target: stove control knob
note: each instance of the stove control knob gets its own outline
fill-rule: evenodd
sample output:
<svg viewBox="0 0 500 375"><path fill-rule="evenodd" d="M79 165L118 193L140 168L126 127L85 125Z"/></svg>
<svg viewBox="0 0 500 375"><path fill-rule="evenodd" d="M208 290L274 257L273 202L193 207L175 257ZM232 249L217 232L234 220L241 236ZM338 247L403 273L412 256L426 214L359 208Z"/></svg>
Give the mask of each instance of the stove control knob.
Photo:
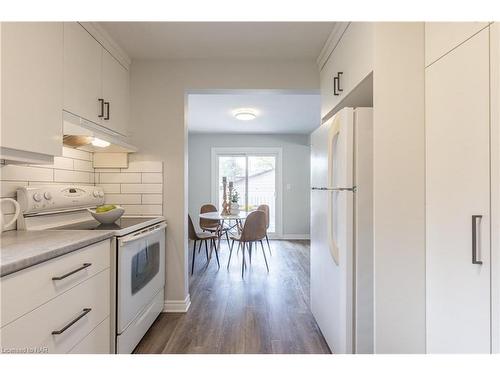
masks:
<svg viewBox="0 0 500 375"><path fill-rule="evenodd" d="M42 199L42 195L40 193L37 193L33 194L33 200L36 202L40 202Z"/></svg>
<svg viewBox="0 0 500 375"><path fill-rule="evenodd" d="M98 194L101 199L102 197L103 199L104 195L103 191L99 191Z"/></svg>
<svg viewBox="0 0 500 375"><path fill-rule="evenodd" d="M93 191L93 195L96 199L99 195L99 192L96 190Z"/></svg>
<svg viewBox="0 0 500 375"><path fill-rule="evenodd" d="M45 192L44 194L44 198L47 200L51 200L52 198L52 196L50 192Z"/></svg>

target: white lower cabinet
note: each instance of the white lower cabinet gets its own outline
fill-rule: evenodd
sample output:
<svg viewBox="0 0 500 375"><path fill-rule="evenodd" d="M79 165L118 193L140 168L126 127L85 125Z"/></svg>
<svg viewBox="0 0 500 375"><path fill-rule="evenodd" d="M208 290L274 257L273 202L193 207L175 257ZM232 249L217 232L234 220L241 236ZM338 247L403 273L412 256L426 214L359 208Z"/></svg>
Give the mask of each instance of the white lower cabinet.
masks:
<svg viewBox="0 0 500 375"><path fill-rule="evenodd" d="M81 353L111 353L114 347L112 338L114 331L111 327L111 295L110 254L111 248L110 241L106 240L58 258L4 277L0 281L2 288L6 295L2 294L2 326L0 330L0 346L3 353L66 353L70 352ZM63 279L54 281L53 276Z"/></svg>
<svg viewBox="0 0 500 375"><path fill-rule="evenodd" d="M427 352L432 353L489 353L491 349L491 315L490 278L491 274L490 249L490 113L489 32L488 27L474 36L426 69L426 234L427 324Z"/></svg>

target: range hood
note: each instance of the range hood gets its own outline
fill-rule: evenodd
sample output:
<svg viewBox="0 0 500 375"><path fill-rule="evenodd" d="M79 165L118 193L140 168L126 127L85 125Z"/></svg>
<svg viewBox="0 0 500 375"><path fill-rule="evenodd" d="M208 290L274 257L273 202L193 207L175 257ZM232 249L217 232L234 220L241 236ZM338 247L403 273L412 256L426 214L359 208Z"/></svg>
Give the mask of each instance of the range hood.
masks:
<svg viewBox="0 0 500 375"><path fill-rule="evenodd" d="M63 144L68 147L76 148L95 153L132 153L137 151L136 147L128 143L125 137L110 130L79 117L68 112L63 111Z"/></svg>

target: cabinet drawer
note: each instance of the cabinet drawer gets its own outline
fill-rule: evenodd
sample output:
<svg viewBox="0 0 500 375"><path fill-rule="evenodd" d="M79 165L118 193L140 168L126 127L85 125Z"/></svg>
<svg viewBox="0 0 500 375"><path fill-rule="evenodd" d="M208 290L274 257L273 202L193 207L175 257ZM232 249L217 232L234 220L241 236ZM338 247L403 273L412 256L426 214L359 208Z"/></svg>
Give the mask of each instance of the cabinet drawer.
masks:
<svg viewBox="0 0 500 375"><path fill-rule="evenodd" d="M3 350L17 350L23 348L40 348L50 353L65 353L69 351L104 320L110 315L110 273L107 269L91 278L4 327L0 331L1 345ZM79 319L60 334L53 334L54 331L62 330L73 321L83 314L84 309L91 309L88 313Z"/></svg>
<svg viewBox="0 0 500 375"><path fill-rule="evenodd" d="M321 96L321 112L322 118L338 105L364 78L368 76L373 69L373 40L374 36L372 23L360 22L354 22L349 24L340 41L322 69L320 74ZM341 91L335 96L334 83L334 77L338 76L341 71L339 82Z"/></svg>
<svg viewBox="0 0 500 375"><path fill-rule="evenodd" d="M6 276L0 279L1 299L1 327L18 318L103 270L110 267L110 239L83 248L65 255ZM53 280L52 277L61 277L88 264L90 265L60 280Z"/></svg>
<svg viewBox="0 0 500 375"><path fill-rule="evenodd" d="M71 354L111 354L111 341L110 320L111 319L107 318L102 322L69 352Z"/></svg>

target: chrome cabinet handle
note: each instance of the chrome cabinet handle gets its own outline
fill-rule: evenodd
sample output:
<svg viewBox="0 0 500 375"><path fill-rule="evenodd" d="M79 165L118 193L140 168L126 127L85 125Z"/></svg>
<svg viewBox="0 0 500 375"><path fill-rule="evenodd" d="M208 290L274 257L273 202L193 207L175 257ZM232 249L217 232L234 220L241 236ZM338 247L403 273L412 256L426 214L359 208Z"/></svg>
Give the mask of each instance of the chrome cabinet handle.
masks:
<svg viewBox="0 0 500 375"><path fill-rule="evenodd" d="M334 95L337 96L341 94L337 91L337 87L339 83L339 77L337 76L333 78L335 79L333 81L334 91Z"/></svg>
<svg viewBox="0 0 500 375"><path fill-rule="evenodd" d="M478 241L477 228L477 224L478 220L477 219L481 220L482 216L483 215L473 215L472 218L472 264L478 264L480 265L484 263L482 261L477 259L477 247Z"/></svg>
<svg viewBox="0 0 500 375"><path fill-rule="evenodd" d="M343 76L343 72L338 72L337 77L338 77L337 84L337 88L338 92L343 92L343 90L340 86L340 79L342 74Z"/></svg>
<svg viewBox="0 0 500 375"><path fill-rule="evenodd" d="M322 187L314 187L310 188L313 190L328 191L349 191L356 192L357 190L357 186L353 186L355 187L338 187L334 188Z"/></svg>
<svg viewBox="0 0 500 375"><path fill-rule="evenodd" d="M63 333L64 332L78 321L81 319L91 311L91 308L84 308L81 314L70 322L65 326L61 329L59 330L52 331L52 335L58 335Z"/></svg>
<svg viewBox="0 0 500 375"><path fill-rule="evenodd" d="M87 268L93 264L90 263L84 263L82 266L68 273L61 276L53 277L52 276L52 280L56 281L64 279L71 275Z"/></svg>

